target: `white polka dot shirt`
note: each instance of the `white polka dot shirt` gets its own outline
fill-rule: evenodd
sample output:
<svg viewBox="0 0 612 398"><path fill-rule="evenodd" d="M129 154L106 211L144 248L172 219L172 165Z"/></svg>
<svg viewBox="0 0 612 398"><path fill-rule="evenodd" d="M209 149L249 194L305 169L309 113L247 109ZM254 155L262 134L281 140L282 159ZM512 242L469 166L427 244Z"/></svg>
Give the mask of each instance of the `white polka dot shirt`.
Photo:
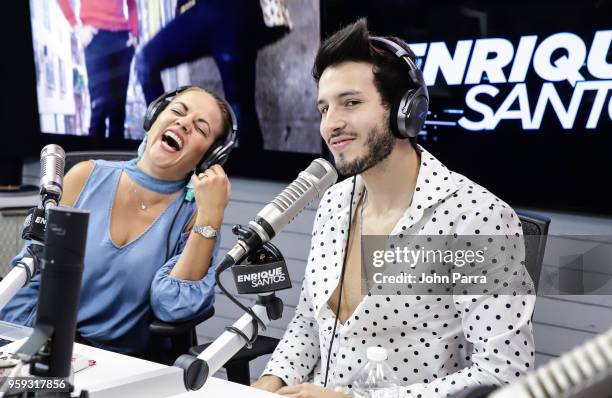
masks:
<svg viewBox="0 0 612 398"><path fill-rule="evenodd" d="M534 295L458 295L380 295L368 293L344 324L338 323L332 349L328 385L352 388L352 381L366 361L367 346L383 346L389 353L388 363L402 384L402 397L444 397L473 385L509 383L534 368L534 345L531 322L535 299ZM277 348L266 366L264 373L278 376L289 385L295 380L323 385L328 352L335 315L327 303L339 282L349 221L349 203L353 182L350 178L330 188L321 200L314 223L311 246L300 297L295 314ZM427 151L418 146L421 156L420 169L412 202L398 222L391 234L434 235L470 234L523 236L519 218L508 205L483 188L459 174L450 171ZM506 279L527 274L523 264L524 246L522 242L516 247L503 251L496 257L506 274ZM353 210L364 191L363 179L357 176Z"/></svg>

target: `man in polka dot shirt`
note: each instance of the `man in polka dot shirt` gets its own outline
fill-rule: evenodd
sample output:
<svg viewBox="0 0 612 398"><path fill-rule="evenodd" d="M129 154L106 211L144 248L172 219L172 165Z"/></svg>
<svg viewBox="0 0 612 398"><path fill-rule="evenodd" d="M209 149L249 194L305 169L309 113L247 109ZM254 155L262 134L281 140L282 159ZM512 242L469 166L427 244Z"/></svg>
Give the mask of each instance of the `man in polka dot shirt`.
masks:
<svg viewBox="0 0 612 398"><path fill-rule="evenodd" d="M495 235L503 239L517 238L520 243L496 249L489 274L494 274L495 286L529 277L523 265L524 246L519 218L509 206L482 187L447 168L423 148L410 140L394 138L390 130L391 103L409 87L405 65L392 54L372 46L365 20L360 20L333 35L322 44L315 61L313 75L318 84L318 107L321 114L320 132L332 152L340 175L353 176L330 188L320 202L313 229L311 247L299 301L293 318L255 387L294 397L346 397L352 388L352 381L366 362L367 346L383 346L389 353L388 363L402 384L401 397L445 397L475 385L498 385L510 382L533 368L534 344L530 320L536 296L525 294L476 294L460 294L455 290L443 295L381 294L361 288L362 236ZM339 283L346 260L342 290ZM404 42L393 39L406 48Z"/></svg>

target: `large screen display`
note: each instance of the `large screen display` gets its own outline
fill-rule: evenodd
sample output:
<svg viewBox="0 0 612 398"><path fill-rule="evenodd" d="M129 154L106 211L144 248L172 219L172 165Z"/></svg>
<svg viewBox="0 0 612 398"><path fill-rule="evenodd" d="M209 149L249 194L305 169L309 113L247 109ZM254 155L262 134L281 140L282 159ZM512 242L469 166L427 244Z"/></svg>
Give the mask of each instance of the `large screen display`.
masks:
<svg viewBox="0 0 612 398"><path fill-rule="evenodd" d="M435 154L450 168L485 186L512 205L600 213L612 213L607 194L612 166L610 152L612 141L612 18L612 6L610 2L584 1L524 1L502 2L480 1L399 1L395 0L367 1L321 0L323 37L360 17L367 17L370 30L375 34L398 36L408 43L416 54L430 93L430 110L424 130L420 133L419 142Z"/></svg>
<svg viewBox="0 0 612 398"><path fill-rule="evenodd" d="M316 88L310 76L310 69L319 41L319 6L308 0L288 1L286 7L270 10L258 1L238 1L216 2L174 0L150 1L127 0L99 1L74 0L29 0L36 82L36 90L40 129L42 133L95 137L113 142L143 139L142 121L147 104L163 92L183 85L196 84L222 95L230 102L238 117L239 147L248 149L319 154L323 151L318 129L319 118L314 102Z"/></svg>

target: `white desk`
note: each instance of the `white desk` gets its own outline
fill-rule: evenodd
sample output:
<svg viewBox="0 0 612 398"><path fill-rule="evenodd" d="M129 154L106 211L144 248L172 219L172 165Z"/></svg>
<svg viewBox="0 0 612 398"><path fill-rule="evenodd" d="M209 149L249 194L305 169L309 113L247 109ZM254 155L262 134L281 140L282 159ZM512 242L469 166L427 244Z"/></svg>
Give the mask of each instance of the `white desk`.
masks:
<svg viewBox="0 0 612 398"><path fill-rule="evenodd" d="M156 363L131 357L84 345L75 343L74 352L87 357L96 361L95 365L76 373L74 379L75 387L79 390L85 389L94 392L99 389L111 385L120 385L123 381L137 378L149 372L160 372L160 377L157 384L153 381L144 381L143 387L138 389L138 394L130 393L130 397L140 396L145 397L163 397L168 396L185 398L202 397L219 397L268 398L279 397L278 395L262 391L213 377L209 377L203 388L197 391L183 392L182 373L172 372L173 368ZM26 340L21 340L2 347L2 351L13 352Z"/></svg>

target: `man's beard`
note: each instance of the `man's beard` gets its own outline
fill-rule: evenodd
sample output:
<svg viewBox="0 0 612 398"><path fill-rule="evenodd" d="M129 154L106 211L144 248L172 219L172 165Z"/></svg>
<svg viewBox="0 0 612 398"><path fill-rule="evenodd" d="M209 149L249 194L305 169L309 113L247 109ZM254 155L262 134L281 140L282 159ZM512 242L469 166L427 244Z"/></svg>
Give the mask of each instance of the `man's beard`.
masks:
<svg viewBox="0 0 612 398"><path fill-rule="evenodd" d="M395 139L388 127L384 128L377 127L370 130L365 146L367 150L365 154L350 162L340 160L336 160L336 168L339 174L346 177L350 177L364 172L385 159L391 154L395 143ZM384 125L388 126L388 123Z"/></svg>

